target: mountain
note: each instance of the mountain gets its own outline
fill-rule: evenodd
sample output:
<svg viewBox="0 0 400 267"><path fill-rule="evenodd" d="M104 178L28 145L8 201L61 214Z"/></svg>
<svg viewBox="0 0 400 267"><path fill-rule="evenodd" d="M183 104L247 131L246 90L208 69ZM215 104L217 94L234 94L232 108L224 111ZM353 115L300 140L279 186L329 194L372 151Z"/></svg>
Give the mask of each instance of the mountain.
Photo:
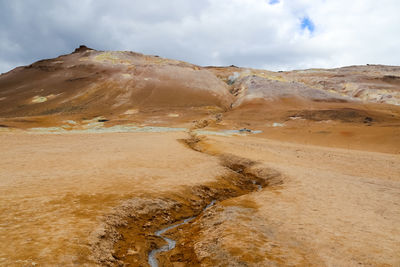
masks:
<svg viewBox="0 0 400 267"><path fill-rule="evenodd" d="M0 76L0 120L8 126L24 128L41 125L57 125L66 119L85 120L99 117L120 123L137 122L158 123L165 114L172 120L188 121L209 114L225 113L239 110L246 120L254 119L253 113L264 110L263 114L272 119L281 118L290 110L318 112L310 117L326 116L330 119L343 116L355 116L357 121L365 119L367 111L373 106L375 117L384 117L390 119L399 110L396 106L400 105L400 67L375 65L346 67L337 69L314 69L284 72L278 72L234 67L202 67L185 62L124 51L98 51L81 45L73 53L52 59L41 60L30 65L19 67ZM324 111L322 115L317 110L352 108L351 113L341 111L337 114ZM384 104L376 110L374 103Z"/></svg>

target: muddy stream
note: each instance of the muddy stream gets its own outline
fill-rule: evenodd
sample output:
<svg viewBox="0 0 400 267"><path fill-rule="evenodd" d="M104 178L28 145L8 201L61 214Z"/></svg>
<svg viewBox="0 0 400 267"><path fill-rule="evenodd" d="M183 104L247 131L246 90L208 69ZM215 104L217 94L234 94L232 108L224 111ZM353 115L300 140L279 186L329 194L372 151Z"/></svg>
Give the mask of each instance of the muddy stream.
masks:
<svg viewBox="0 0 400 267"><path fill-rule="evenodd" d="M158 237L160 237L168 243L160 248L154 249L149 253L148 258L148 262L151 267L157 267L159 266L157 258L156 258L159 253L166 252L171 250L175 248L176 244L176 241L167 237L163 236L164 233L170 230L180 226L188 223L200 216L203 212L212 206L216 203L216 200L212 200L202 211L199 215L190 217L183 220L182 222L175 224L169 226L156 231L153 233ZM257 186L257 191L261 191L262 190L262 186L258 184L253 179L252 183Z"/></svg>
<svg viewBox="0 0 400 267"><path fill-rule="evenodd" d="M157 254L163 252L169 251L175 248L176 244L176 241L167 237L162 236L164 233L179 226L186 224L193 220L202 214L201 212L198 216L195 216L184 219L183 221L177 224L174 224L154 232L155 235L162 238L163 239L167 242L167 244L159 248L153 250L149 253L148 258L148 262L151 267L158 267L158 261L156 258ZM216 200L212 200L203 210L202 212L203 212L212 206L216 203Z"/></svg>
<svg viewBox="0 0 400 267"><path fill-rule="evenodd" d="M100 237L93 247L93 251L101 256L107 255L97 261L103 265L113 265L118 261L119 264L132 263L135 267L139 263L153 267L157 267L163 265L159 260L160 255L175 249L178 241L170 238L169 231L183 225L188 225L202 216L206 210L215 205L216 201L222 201L254 192L255 193L264 189L267 186L282 184L281 174L277 171L261 166L257 166L258 162L228 154L223 154L218 156L221 165L231 171L225 177L221 177L216 184L219 186L214 189L214 184L210 185L203 185L193 188L193 195L205 199L215 199L202 209L195 207L187 206L192 211L191 216L183 220L176 220L174 223L157 230L152 230L150 240L145 240L137 246L145 248L154 245L153 238L157 237L164 240L166 244L151 250L141 250L144 252L131 254L130 249L131 243L141 236L142 231L151 223L160 225L158 222L162 224L168 223L172 217L178 217L177 212L183 208L182 204L174 201L154 200L133 201L130 207L128 204L122 208L121 214L132 219L127 225L119 229L113 225L105 230L108 238ZM193 150L204 153L198 138L193 138L184 141ZM141 214L135 215L135 210L143 206L149 206L149 207L143 222L137 218L143 218ZM111 257L106 257L113 246L116 251ZM137 251L137 247L131 250ZM193 253L185 251L181 253Z"/></svg>

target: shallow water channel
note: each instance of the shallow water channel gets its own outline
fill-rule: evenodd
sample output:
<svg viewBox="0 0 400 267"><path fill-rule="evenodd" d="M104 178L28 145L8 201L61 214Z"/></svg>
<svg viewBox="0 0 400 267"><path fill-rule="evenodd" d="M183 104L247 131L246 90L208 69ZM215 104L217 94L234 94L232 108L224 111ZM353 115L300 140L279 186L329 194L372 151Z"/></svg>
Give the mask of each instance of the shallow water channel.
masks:
<svg viewBox="0 0 400 267"><path fill-rule="evenodd" d="M184 219L182 222L172 225L159 230L154 233L156 236L160 237L165 240L167 244L159 248L153 250L149 253L148 258L148 262L151 267L158 267L158 261L156 258L157 254L163 252L169 251L175 248L176 244L176 241L167 237L162 236L164 233L172 229L185 224L193 220L199 216L194 216L192 217ZM203 210L203 212L207 209L215 204L216 200L212 200Z"/></svg>

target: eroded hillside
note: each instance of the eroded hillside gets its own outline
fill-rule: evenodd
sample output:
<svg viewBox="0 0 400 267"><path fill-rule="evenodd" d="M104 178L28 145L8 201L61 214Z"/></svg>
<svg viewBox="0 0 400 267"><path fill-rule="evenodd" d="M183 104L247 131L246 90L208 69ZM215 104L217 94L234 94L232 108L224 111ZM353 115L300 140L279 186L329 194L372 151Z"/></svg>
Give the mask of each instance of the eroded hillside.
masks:
<svg viewBox="0 0 400 267"><path fill-rule="evenodd" d="M102 116L109 120L119 120L118 124L140 121L139 117L152 117L169 110L172 117L177 117L176 112L183 109L188 121L197 115L225 112L245 105L258 104L269 105L284 100L291 103L287 108L298 107L305 109L321 109L320 103L349 103L341 106L356 106L365 109L372 103L392 104L388 109L398 110L393 106L400 105L400 67L380 66L357 66L326 70L311 69L302 71L278 72L233 67L202 67L179 61L130 52L98 51L82 46L72 53L57 58L39 61L28 66L19 67L0 76L0 120L10 120L6 126L23 128L41 125L59 125L65 118L80 121Z"/></svg>

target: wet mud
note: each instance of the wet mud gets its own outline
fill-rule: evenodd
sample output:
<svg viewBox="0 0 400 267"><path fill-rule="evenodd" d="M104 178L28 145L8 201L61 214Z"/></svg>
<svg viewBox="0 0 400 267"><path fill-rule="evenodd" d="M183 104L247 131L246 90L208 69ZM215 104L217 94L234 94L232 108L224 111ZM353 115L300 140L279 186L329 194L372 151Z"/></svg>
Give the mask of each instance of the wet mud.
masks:
<svg viewBox="0 0 400 267"><path fill-rule="evenodd" d="M165 245L159 248L153 250L149 253L148 262L151 267L155 267L159 266L158 261L156 257L158 253L165 252L169 251L175 248L176 244L176 241L170 238L166 237L163 236L164 233L177 227L183 225L190 223L193 220L197 218L198 217L191 217L184 219L183 222L169 226L155 232L154 234L159 237L163 238L167 243L167 245ZM215 204L216 202L217 201L213 200L204 208L203 212Z"/></svg>
<svg viewBox="0 0 400 267"><path fill-rule="evenodd" d="M223 203L224 200L230 200L262 189L268 186L283 184L280 173L272 169L264 168L254 161L228 154L221 154L205 149L206 144L202 138L192 133L190 138L181 141L190 148L201 153L205 153L215 156L222 166L226 167L229 174L218 178L213 182L207 184L190 187L177 193L166 193L160 197L137 198L126 201L103 219L103 223L97 230L92 233L92 259L102 266L173 266L173 262L193 266L199 265L200 262L196 255L193 243L178 244L179 240L189 240L199 234L199 227L191 228L191 224L196 222L207 209L213 209ZM210 207L214 202L218 203L211 208Z"/></svg>

